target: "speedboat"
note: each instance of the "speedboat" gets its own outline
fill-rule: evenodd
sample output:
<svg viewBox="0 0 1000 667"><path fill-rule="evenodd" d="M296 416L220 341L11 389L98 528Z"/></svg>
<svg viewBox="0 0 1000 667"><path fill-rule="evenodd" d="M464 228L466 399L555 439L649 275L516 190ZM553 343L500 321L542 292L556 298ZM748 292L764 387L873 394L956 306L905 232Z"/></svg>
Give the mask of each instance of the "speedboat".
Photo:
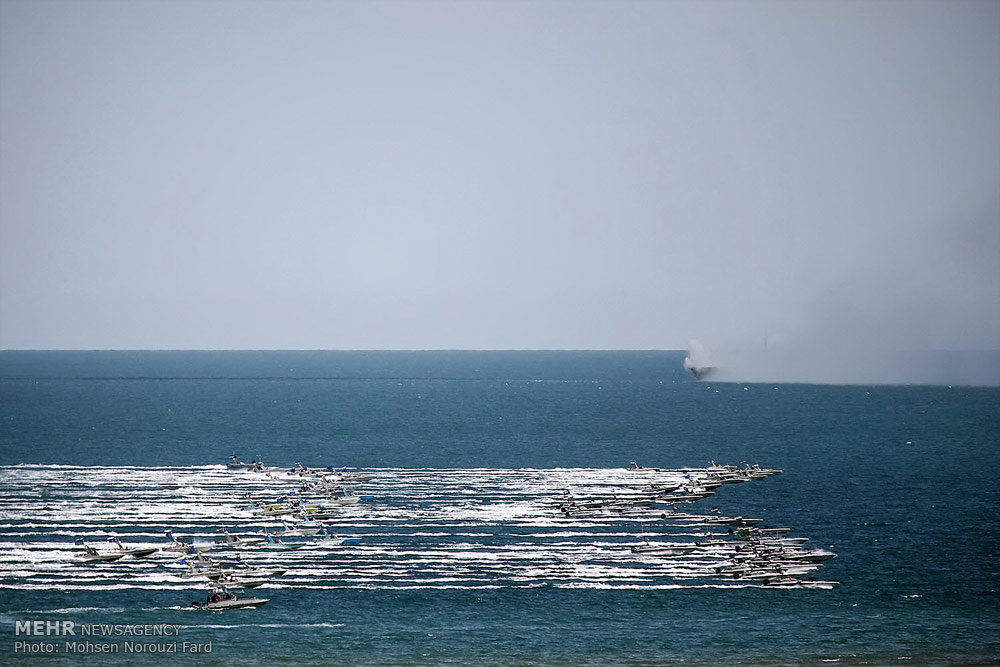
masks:
<svg viewBox="0 0 1000 667"><path fill-rule="evenodd" d="M219 583L231 588L255 588L267 583L268 579L265 577L260 577L240 576L227 573L215 580Z"/></svg>
<svg viewBox="0 0 1000 667"><path fill-rule="evenodd" d="M140 558L148 556L157 551L157 548L139 547L127 547L116 537L114 538L109 538L109 541L116 545L117 549L121 551L125 555L129 555L135 558Z"/></svg>
<svg viewBox="0 0 1000 667"><path fill-rule="evenodd" d="M361 498L360 496L343 494L344 495L335 495L330 497L329 500L338 505L351 505L360 502Z"/></svg>
<svg viewBox="0 0 1000 667"><path fill-rule="evenodd" d="M662 483L650 484L644 487L639 488L639 490L646 493L661 494L667 494L676 491L681 487L681 483L677 482L678 483Z"/></svg>
<svg viewBox="0 0 1000 667"><path fill-rule="evenodd" d="M299 512L312 509L318 509L321 505L314 503L310 503L304 504L300 497L292 497L297 494L292 494L280 497L274 501L269 503L265 503L260 501L252 501L248 508L254 515L263 516L278 516L286 514Z"/></svg>
<svg viewBox="0 0 1000 667"><path fill-rule="evenodd" d="M188 579L201 578L205 578L210 580L217 579L222 576L222 571L219 565L212 566L194 565L190 565L187 570L176 575L178 577Z"/></svg>
<svg viewBox="0 0 1000 667"><path fill-rule="evenodd" d="M336 535L327 532L324 526L321 531L321 535L315 538L312 543L313 544L328 546L355 545L361 543L361 538L342 538Z"/></svg>
<svg viewBox="0 0 1000 667"><path fill-rule="evenodd" d="M711 516L706 516L703 521L707 524L732 525L748 526L761 523L764 520L760 519L739 517Z"/></svg>
<svg viewBox="0 0 1000 667"><path fill-rule="evenodd" d="M346 481L358 483L369 482L377 478L375 475L360 474L358 473L343 472L339 474L339 479L342 481Z"/></svg>
<svg viewBox="0 0 1000 667"><path fill-rule="evenodd" d="M634 471L659 472L664 470L660 468L648 468L640 465L635 461L631 461L629 467L625 470Z"/></svg>
<svg viewBox="0 0 1000 667"><path fill-rule="evenodd" d="M789 575L799 575L806 574L816 568L776 566L769 567L737 568L718 568L717 570L720 574L731 575L734 579L755 580L766 580Z"/></svg>
<svg viewBox="0 0 1000 667"><path fill-rule="evenodd" d="M630 549L632 553L641 554L648 554L664 556L677 556L689 554L695 550L695 547L683 546L678 546L674 544L652 543L647 540L643 543L638 545L633 545Z"/></svg>
<svg viewBox="0 0 1000 667"><path fill-rule="evenodd" d="M157 551L157 548L132 547L134 548L126 548L126 552L130 555L136 558L140 558L148 556Z"/></svg>
<svg viewBox="0 0 1000 667"><path fill-rule="evenodd" d="M284 528L275 535L280 538L310 536L316 535L322 528L322 524L314 521L301 521L295 524L283 524Z"/></svg>
<svg viewBox="0 0 1000 667"><path fill-rule="evenodd" d="M800 588L831 589L840 582L834 581L808 580L799 579L792 577L782 577L773 579L764 579L761 583L762 586L772 588Z"/></svg>
<svg viewBox="0 0 1000 667"><path fill-rule="evenodd" d="M214 559L198 554L191 561L186 557L178 561L176 565L186 566L186 570L175 575L182 578L195 578L204 577L210 579L216 579L222 574L222 564Z"/></svg>
<svg viewBox="0 0 1000 667"><path fill-rule="evenodd" d="M243 579L275 577L283 575L287 571L286 569L264 568L256 566L249 566L245 565L242 568L235 570L230 573L234 577Z"/></svg>
<svg viewBox="0 0 1000 667"><path fill-rule="evenodd" d="M211 598L204 603L192 602L192 607L210 610L222 610L246 608L255 608L263 605L269 602L269 599L261 598L245 598L241 599L235 596L217 599Z"/></svg>
<svg viewBox="0 0 1000 667"><path fill-rule="evenodd" d="M91 547L86 547L86 555L81 557L81 560L85 562L111 562L116 561L124 557L127 554L112 552L99 552Z"/></svg>
<svg viewBox="0 0 1000 667"><path fill-rule="evenodd" d="M372 481L376 479L376 475L370 475L355 473L336 473L323 475L321 478L322 483L328 486L332 484L355 483L364 483Z"/></svg>
<svg viewBox="0 0 1000 667"><path fill-rule="evenodd" d="M358 503L361 499L361 497L356 495L351 491L340 486L331 491L327 497L327 500L337 505L348 505Z"/></svg>
<svg viewBox="0 0 1000 667"><path fill-rule="evenodd" d="M288 505L282 504L272 504L252 509L252 513L257 516L280 516L294 513L297 510Z"/></svg>
<svg viewBox="0 0 1000 667"><path fill-rule="evenodd" d="M835 557L835 553L822 549L813 549L815 550L794 551L784 556L786 558L797 561L803 561L813 563L820 563Z"/></svg>
<svg viewBox="0 0 1000 667"><path fill-rule="evenodd" d="M297 549L303 546L305 543L287 543L271 534L265 531L263 541L254 546L262 548L287 549Z"/></svg>
<svg viewBox="0 0 1000 667"><path fill-rule="evenodd" d="M712 491L694 492L682 488L679 491L660 495L656 498L657 502L667 504L671 504L679 502L694 502L714 494Z"/></svg>
<svg viewBox="0 0 1000 667"><path fill-rule="evenodd" d="M224 529L220 529L224 534L223 540L217 542L216 544L238 548L246 546L252 546L264 542L266 538L245 538L235 534L230 533Z"/></svg>
<svg viewBox="0 0 1000 667"><path fill-rule="evenodd" d="M253 468L256 464L256 462L246 463L239 460L235 454L230 457L230 460L227 464L227 468L231 470L248 470Z"/></svg>
<svg viewBox="0 0 1000 667"><path fill-rule="evenodd" d="M347 546L356 545L361 543L361 538L341 538L331 535L327 535L329 536L317 538L311 543L315 545L332 546Z"/></svg>
<svg viewBox="0 0 1000 667"><path fill-rule="evenodd" d="M215 545L195 545L190 543L186 543L179 540L174 540L172 544L166 547L161 548L161 551L165 552L191 554L204 551L211 549Z"/></svg>
<svg viewBox="0 0 1000 667"><path fill-rule="evenodd" d="M182 541L174 536L171 529L165 530L165 537L171 541L170 545L166 547L162 547L161 551L166 552L192 554L210 549L215 545L211 544L205 545L204 544L196 546L192 543Z"/></svg>
<svg viewBox="0 0 1000 667"><path fill-rule="evenodd" d="M95 548L85 543L83 538L77 538L75 545L82 548L86 554L80 558L85 562L112 562L123 558L126 554L119 551L99 551Z"/></svg>

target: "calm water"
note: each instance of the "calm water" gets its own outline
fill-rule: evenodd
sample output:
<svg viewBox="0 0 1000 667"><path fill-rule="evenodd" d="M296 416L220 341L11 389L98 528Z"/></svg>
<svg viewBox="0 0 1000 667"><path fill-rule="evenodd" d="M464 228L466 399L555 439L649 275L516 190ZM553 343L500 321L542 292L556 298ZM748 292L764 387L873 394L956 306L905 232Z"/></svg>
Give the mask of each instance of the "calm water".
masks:
<svg viewBox="0 0 1000 667"><path fill-rule="evenodd" d="M63 618L82 623L175 623L184 625L182 640L212 641L217 662L504 663L820 662L896 664L1000 661L1000 539L997 515L1000 504L1000 388L706 384L689 381L675 352L1 352L0 362L0 481L1 489L0 655L11 664L27 661L13 652L13 620ZM221 523L250 533L257 525L233 512L239 492L277 490L279 482L240 477L217 467L234 451L246 460L261 455L270 464L344 465L373 471L379 477L358 490L372 497L335 522L338 533L363 537L359 548L285 556L292 571L278 584L257 590L272 602L258 610L212 614L184 609L197 593L171 576L165 559L87 567L71 562L74 535L96 540L113 531L128 541L158 542L164 528L206 538ZM548 510L562 488L601 490L619 482L629 461L669 468L706 465L709 460L736 464L744 460L785 470L780 476L723 488L685 510L760 517L837 554L817 575L841 582L834 590L764 590L690 578L656 561L625 558L627 545L668 530L653 519L559 522Z"/></svg>

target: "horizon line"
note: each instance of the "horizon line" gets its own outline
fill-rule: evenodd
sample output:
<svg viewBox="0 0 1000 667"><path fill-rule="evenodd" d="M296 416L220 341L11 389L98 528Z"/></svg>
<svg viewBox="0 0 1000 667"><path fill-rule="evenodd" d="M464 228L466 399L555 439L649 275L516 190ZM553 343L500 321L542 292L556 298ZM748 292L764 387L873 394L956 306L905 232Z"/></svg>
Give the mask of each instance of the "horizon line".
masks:
<svg viewBox="0 0 1000 667"><path fill-rule="evenodd" d="M186 348L182 347L154 348L137 347L91 348L0 348L0 353L17 352L687 352L687 346L674 348L600 348L578 347L564 348L470 348L454 347L430 348L249 348ZM902 348L887 351L893 353L907 352L968 353L1000 352L1000 347L982 348Z"/></svg>
<svg viewBox="0 0 1000 667"><path fill-rule="evenodd" d="M685 348L2 348L0 353L5 352L662 352L685 351Z"/></svg>

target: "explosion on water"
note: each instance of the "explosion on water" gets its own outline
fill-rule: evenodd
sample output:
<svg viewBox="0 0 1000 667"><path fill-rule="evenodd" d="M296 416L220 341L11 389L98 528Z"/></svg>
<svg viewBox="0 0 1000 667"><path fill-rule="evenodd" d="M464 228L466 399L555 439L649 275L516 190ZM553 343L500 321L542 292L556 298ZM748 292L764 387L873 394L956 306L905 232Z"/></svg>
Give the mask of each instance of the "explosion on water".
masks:
<svg viewBox="0 0 1000 667"><path fill-rule="evenodd" d="M687 354L684 361L684 367L692 372L696 380L705 380L717 370L718 365L713 359L707 347L698 340L692 340L689 342Z"/></svg>

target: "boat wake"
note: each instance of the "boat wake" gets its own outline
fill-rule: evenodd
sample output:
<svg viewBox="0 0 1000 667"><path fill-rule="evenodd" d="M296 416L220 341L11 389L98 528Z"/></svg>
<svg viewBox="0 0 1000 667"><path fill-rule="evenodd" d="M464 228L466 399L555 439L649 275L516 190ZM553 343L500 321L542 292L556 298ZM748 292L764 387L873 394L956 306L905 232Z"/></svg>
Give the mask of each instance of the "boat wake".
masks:
<svg viewBox="0 0 1000 667"><path fill-rule="evenodd" d="M283 574L263 573L259 589L480 589L541 587L646 590L761 586L816 587L821 583L798 579L828 556L777 541L782 534L754 533L768 542L750 542L755 520L687 510L725 481L748 481L766 476L740 472L741 479L724 479L737 473L722 467L678 470L656 469L374 469L356 477L356 497L294 528L250 505L247 500L286 497L304 482L283 469L254 472L218 466L166 467L21 465L1 467L0 589L89 591L150 590L204 591L207 580L185 575L195 555L162 549L171 545L165 533L182 546L204 549L205 560L240 562L284 570ZM119 551L98 551L89 561L74 540L87 544L120 544ZM754 561L779 550L793 560ZM351 539L316 540L319 530ZM46 613L75 613L89 607L46 610ZM292 537L261 541L283 529Z"/></svg>

